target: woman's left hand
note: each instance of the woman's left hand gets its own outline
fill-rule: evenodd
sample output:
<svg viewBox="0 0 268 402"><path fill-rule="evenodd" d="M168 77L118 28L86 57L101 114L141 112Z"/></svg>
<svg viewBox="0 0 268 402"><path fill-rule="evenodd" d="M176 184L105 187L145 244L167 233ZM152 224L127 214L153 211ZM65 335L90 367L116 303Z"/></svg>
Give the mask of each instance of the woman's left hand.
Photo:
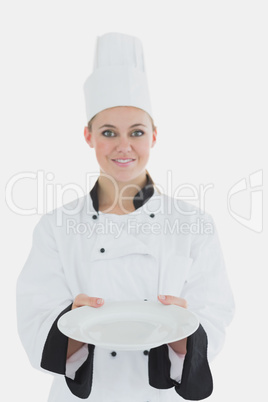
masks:
<svg viewBox="0 0 268 402"><path fill-rule="evenodd" d="M176 305L185 308L187 308L187 302L186 300L182 298L169 295L159 295L158 298L160 302L166 305Z"/></svg>
<svg viewBox="0 0 268 402"><path fill-rule="evenodd" d="M169 305L176 305L185 308L187 308L187 302L186 300L182 298L169 295L160 295L159 294L158 299L162 304ZM183 339L175 342L169 343L169 345L177 354L185 355L187 351L186 345L187 347L187 337Z"/></svg>

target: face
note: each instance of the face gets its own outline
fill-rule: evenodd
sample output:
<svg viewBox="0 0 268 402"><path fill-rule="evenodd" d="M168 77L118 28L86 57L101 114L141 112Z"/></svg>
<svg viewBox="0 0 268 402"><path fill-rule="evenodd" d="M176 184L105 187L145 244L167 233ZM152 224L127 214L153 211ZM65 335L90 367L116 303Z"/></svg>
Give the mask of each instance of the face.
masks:
<svg viewBox="0 0 268 402"><path fill-rule="evenodd" d="M95 149L96 157L100 167L101 172L111 176L118 182L132 182L144 176L146 167L149 157L151 148L155 145L157 133L152 127L152 122L148 114L143 110L133 107L120 106L104 110L96 115L92 122L91 132L85 126L84 134L86 141L90 147Z"/></svg>

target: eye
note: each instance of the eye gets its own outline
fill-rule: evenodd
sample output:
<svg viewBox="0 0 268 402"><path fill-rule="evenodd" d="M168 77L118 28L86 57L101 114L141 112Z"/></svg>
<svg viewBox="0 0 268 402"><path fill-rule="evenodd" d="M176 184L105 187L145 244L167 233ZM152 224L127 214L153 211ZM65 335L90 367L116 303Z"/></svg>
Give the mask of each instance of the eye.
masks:
<svg viewBox="0 0 268 402"><path fill-rule="evenodd" d="M144 135L144 131L140 130L134 130L136 131L132 132L132 136L139 137L143 135Z"/></svg>
<svg viewBox="0 0 268 402"><path fill-rule="evenodd" d="M102 135L106 137L114 137L115 135L116 134L112 131L110 130L106 130L102 132Z"/></svg>

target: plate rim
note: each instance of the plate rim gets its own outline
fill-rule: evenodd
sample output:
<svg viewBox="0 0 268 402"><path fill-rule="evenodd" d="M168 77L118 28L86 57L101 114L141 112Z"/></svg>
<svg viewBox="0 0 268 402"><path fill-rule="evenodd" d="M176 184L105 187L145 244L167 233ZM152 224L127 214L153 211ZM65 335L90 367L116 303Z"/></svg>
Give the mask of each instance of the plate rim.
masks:
<svg viewBox="0 0 268 402"><path fill-rule="evenodd" d="M198 328L200 323L198 318L195 313L191 311L180 306L174 305L165 305L158 301L142 301L106 301L104 305L100 308L96 308L89 306L82 306L76 309L70 310L61 316L58 321L57 324L58 329L66 336L71 338L70 332L63 324L64 320L71 315L80 314L77 312L86 311L92 311L95 316L99 311L106 312L105 305L108 309L112 309L119 306L121 307L129 305L140 307L145 303L148 307L150 306L159 310L164 311L165 307L169 310L173 310L178 309L178 310L187 312L195 322L192 327L191 331L187 332L187 337L193 334ZM174 342L184 338L179 338L175 336L171 337L165 336L166 339L160 342L160 340L153 341L141 343L118 344L114 342L99 342L93 339L89 336L87 340L84 340L83 337L76 336L71 339L74 339L88 344L92 344L98 347L106 349L129 350L138 350L149 349L166 344Z"/></svg>

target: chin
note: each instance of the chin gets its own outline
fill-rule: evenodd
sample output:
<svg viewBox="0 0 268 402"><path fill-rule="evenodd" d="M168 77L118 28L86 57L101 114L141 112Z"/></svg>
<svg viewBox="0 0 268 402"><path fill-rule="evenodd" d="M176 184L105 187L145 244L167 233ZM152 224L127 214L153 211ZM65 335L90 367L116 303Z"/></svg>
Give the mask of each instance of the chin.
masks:
<svg viewBox="0 0 268 402"><path fill-rule="evenodd" d="M127 183L132 182L144 173L145 175L145 168L144 170L137 172L122 172L119 174L110 174L113 178L115 181L123 183ZM107 172L106 174L108 174Z"/></svg>
<svg viewBox="0 0 268 402"><path fill-rule="evenodd" d="M116 181L119 182L127 183L133 181L137 177L136 175L126 174L120 174L122 175L117 175L113 176Z"/></svg>

